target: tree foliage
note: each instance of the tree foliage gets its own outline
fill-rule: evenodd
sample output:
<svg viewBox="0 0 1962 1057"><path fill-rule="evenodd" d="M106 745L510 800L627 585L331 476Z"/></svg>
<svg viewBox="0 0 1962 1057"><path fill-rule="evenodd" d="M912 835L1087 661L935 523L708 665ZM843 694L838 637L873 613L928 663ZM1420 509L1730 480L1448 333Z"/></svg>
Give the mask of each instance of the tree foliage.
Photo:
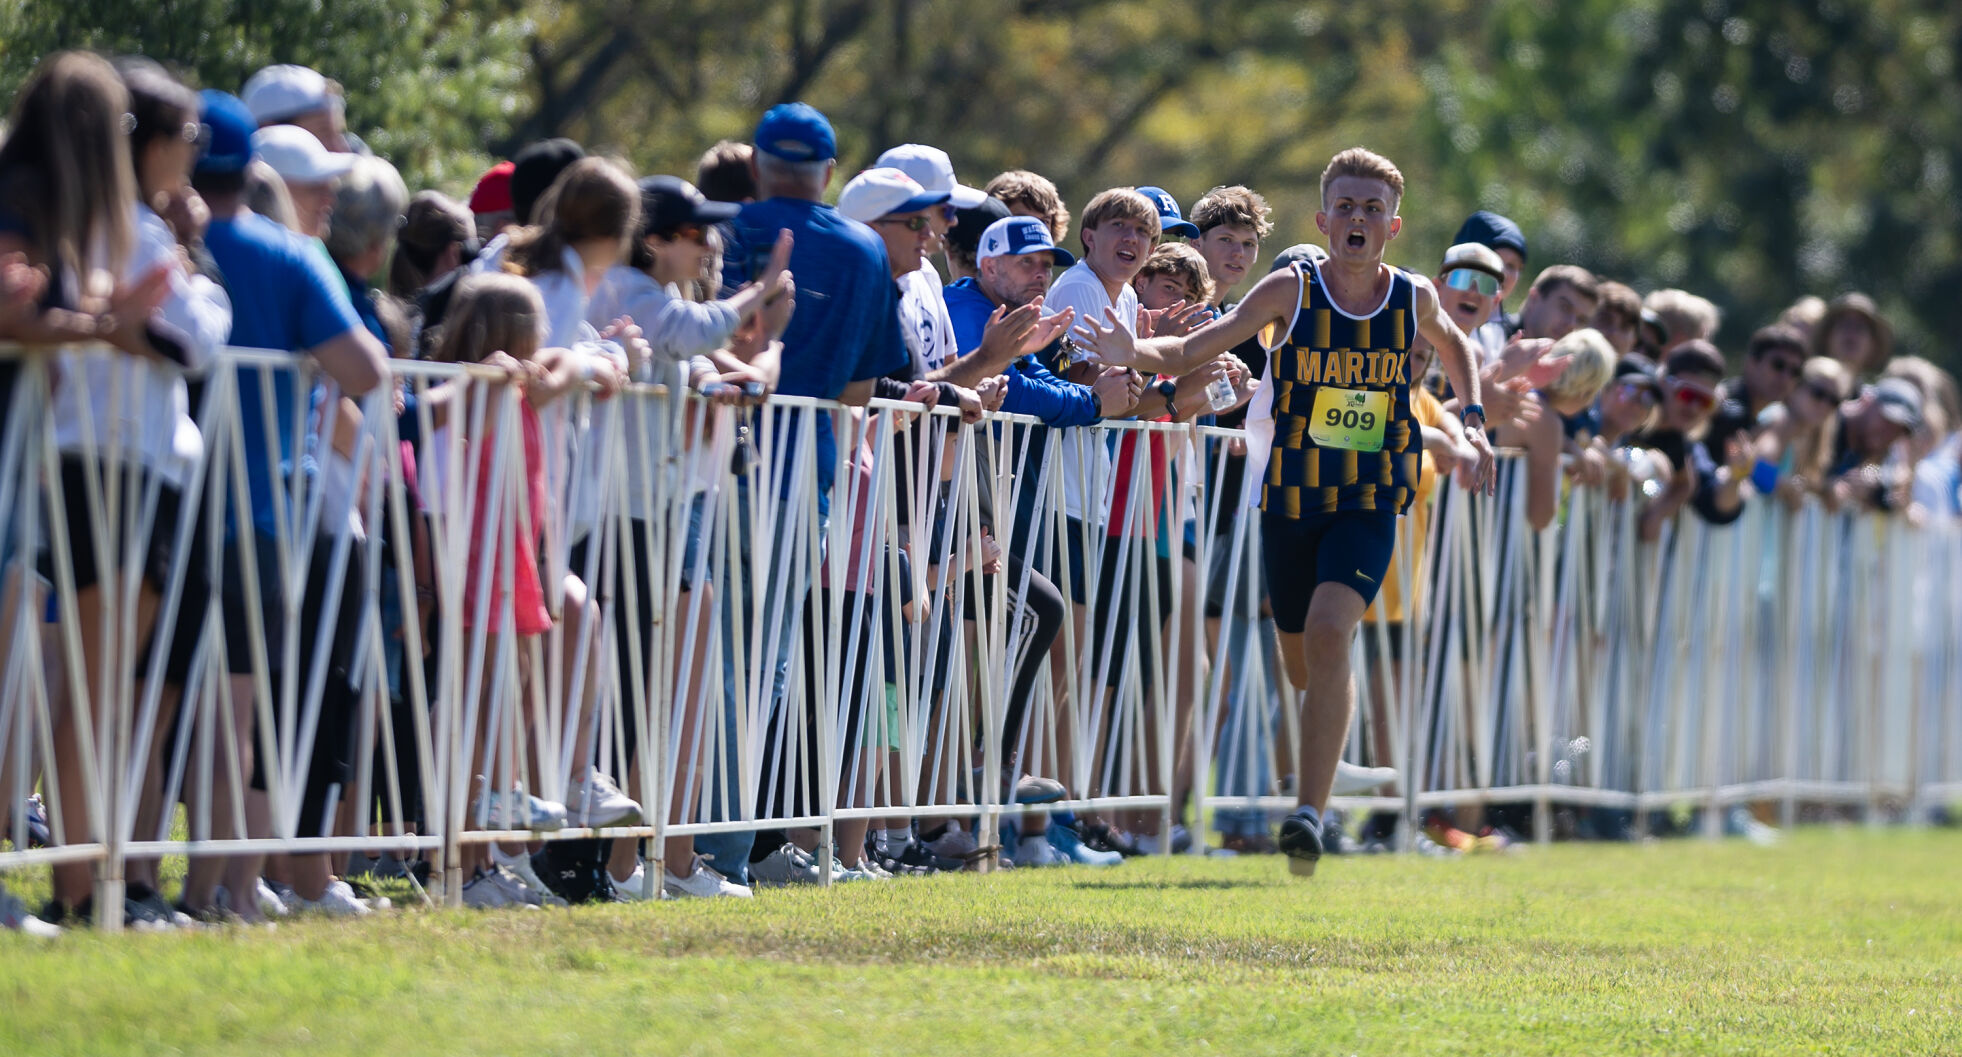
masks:
<svg viewBox="0 0 1962 1057"><path fill-rule="evenodd" d="M566 134L653 171L687 173L710 142L745 136L771 102L804 98L833 116L847 174L895 143L924 140L946 148L970 183L1012 166L1050 174L1077 208L1105 185L1159 183L1189 204L1216 183L1247 182L1276 205L1275 247L1313 238L1318 174L1332 152L1360 142L1397 159L1410 183L1395 261L1428 270L1469 210L1496 207L1522 222L1537 264L1574 260L1644 289L1679 284L1709 295L1728 311L1721 342L1735 350L1752 327L1801 294L1869 290L1896 321L1904 346L1951 362L1962 302L1948 293L1962 278L1955 176L1962 159L1962 98L1955 77L1962 8L1932 0L1436 0L1423 4L1298 0L1200 4L1145 0L425 0L75 0L0 0L0 20L22 28L0 36L0 90L10 90L38 56L57 46L140 48L229 88L266 60L306 61L349 85L351 126L413 175L460 192L487 159L543 135Z"/></svg>
<svg viewBox="0 0 1962 1057"><path fill-rule="evenodd" d="M403 0L0 0L0 94L8 99L43 55L62 48L90 48L110 54L141 53L171 66L194 85L238 92L251 73L272 62L294 62L312 66L343 83L347 95L349 126L415 183L466 187L489 160L488 144L505 136L513 117L527 105L526 44L535 34L531 21L495 2Z"/></svg>

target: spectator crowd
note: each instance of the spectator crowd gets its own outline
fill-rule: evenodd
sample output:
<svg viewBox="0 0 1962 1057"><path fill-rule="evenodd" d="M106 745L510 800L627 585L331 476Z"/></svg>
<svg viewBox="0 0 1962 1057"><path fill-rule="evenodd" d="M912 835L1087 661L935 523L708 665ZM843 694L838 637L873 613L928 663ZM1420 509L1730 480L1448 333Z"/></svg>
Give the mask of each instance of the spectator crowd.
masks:
<svg viewBox="0 0 1962 1057"><path fill-rule="evenodd" d="M54 457L28 467L12 427L0 457L18 495L39 494L40 533L1 520L0 683L16 694L27 669L53 671L47 744L0 759L0 795L39 791L0 820L13 844L99 840L86 777L107 703L162 681L155 760L166 761L185 684L221 657L228 741L205 789L154 763L137 808L139 829L202 797L214 840L273 835L271 701L318 697L318 722L286 786L301 838L349 833L344 789L377 748L356 722L372 640L388 651L386 698L399 718L417 662L402 657L401 625L450 621L512 647L519 693L561 714L525 713L523 741L564 743L566 762L500 760L494 722L469 704L472 825L509 832L640 825L633 729L611 733L595 671L615 666L618 697L678 702L666 736L682 745L735 710L715 637L756 636L768 737L795 755L807 719L790 701L824 695L792 647L840 611L855 628L838 686L846 784L901 768L889 720L895 625L921 626L914 586L968 596L927 640L987 619L997 585L1014 615L998 798L1021 807L994 848L964 819L924 816L838 822L828 856L814 827L667 838L465 843L453 870L467 906L520 907L599 898L747 897L759 885L874 880L967 868L992 854L1017 866L1096 865L1205 841L1181 823L1193 789L1190 758L1173 767L1171 827L1156 812L1039 810L1089 793L1057 779L1073 746L1029 735L1049 702L1090 695L1094 681L1059 678L1069 649L1100 673L1155 649L1193 658L1169 693L1179 730L1189 728L1206 643L1268 636L1255 561L1196 551L1199 521L1226 537L1245 501L1242 448L1178 471L1161 433L1090 431L1120 420L1239 427L1260 393L1268 352L1257 339L1177 376L1144 374L1087 357L1073 339L1085 321L1160 337L1205 327L1272 269L1314 273L1320 246L1269 246L1275 218L1256 189L1217 185L1182 205L1146 171L1071 208L1050 178L1023 169L964 184L958 159L929 144L895 144L862 173L839 173L833 126L805 103L770 107L747 140L708 146L694 174L642 174L563 138L529 144L484 172L465 201L415 188L346 127L341 85L305 66L268 66L231 92L193 88L145 58L51 54L15 98L0 144L0 400L10 422L47 421ZM1962 408L1952 376L1925 358L1894 354L1890 323L1863 293L1801 298L1774 320L1726 322L1713 302L1683 289L1640 291L1571 263L1535 261L1520 224L1481 210L1439 255L1398 262L1426 276L1479 357L1485 415L1534 531L1556 523L1574 486L1635 504L1641 538L1662 541L1681 512L1722 527L1756 503L1949 523L1962 514ZM304 910L358 916L373 906L356 887L395 873L433 884L423 859L302 852L192 857L183 885L166 897L155 859L131 859L124 913L130 922L249 921ZM701 464L750 466L726 540L704 490L629 452L619 535L600 531L592 493L566 467L602 464L591 437L650 435L633 393L652 383L733 425L689 434ZM778 554L797 549L775 482L863 536L875 451L901 460L919 526L847 569L842 602ZM1036 466L969 516L931 495L954 478L953 446L924 419L865 410L877 398L941 411L934 423L1007 421ZM1425 452L1414 518L1476 460L1434 364L1410 379ZM748 798L773 818L808 814L811 781L766 763L758 790L678 782L673 816L734 818ZM373 399L391 390L408 517L368 522ZM93 913L90 865L64 861L35 915L0 889L4 922L37 932ZM659 630L647 613L668 554L700 635L673 645L674 673L648 674ZM1438 815L1424 821L1437 846L1472 852L1506 842L1505 821ZM1273 852L1261 811L1218 811L1219 851ZM239 451L217 464L202 407L234 400ZM429 512L460 495L466 553L433 544ZM1190 475L1228 500L1189 508L1162 494L1166 472ZM1225 746L1249 728L1246 672L1229 673ZM1391 769L1343 765L1337 793L1395 788ZM360 543L376 533L413 560L371 576ZM1222 793L1257 792L1284 779L1260 765L1220 776ZM641 503L670 486L688 490L678 531ZM1350 827L1359 842L1388 841L1398 818L1383 812ZM1376 603L1397 624L1417 599L1392 579ZM367 591L381 591L386 633L367 638L360 614ZM922 683L936 697L970 674L944 661ZM471 366L423 386L402 361ZM1157 468L1153 494L1127 498L1136 459ZM500 667L442 706L489 700ZM837 402L844 411L799 411L778 396ZM1150 554L1119 557L1124 536L1155 540ZM1062 508L1059 534L1033 515L1046 502ZM43 792L69 806L57 836ZM961 535L928 554L900 542ZM552 774L549 789L497 776ZM792 473L806 442L815 480ZM738 569L764 591L729 589ZM1229 581L1255 604L1226 604Z"/></svg>

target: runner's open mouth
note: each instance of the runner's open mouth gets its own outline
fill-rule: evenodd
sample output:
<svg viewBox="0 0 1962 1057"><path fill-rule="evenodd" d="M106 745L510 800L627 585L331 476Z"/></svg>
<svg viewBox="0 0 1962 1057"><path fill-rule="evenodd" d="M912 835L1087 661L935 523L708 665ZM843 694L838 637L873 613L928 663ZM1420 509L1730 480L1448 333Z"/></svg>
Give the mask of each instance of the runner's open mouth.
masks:
<svg viewBox="0 0 1962 1057"><path fill-rule="evenodd" d="M1356 231L1352 231L1347 238L1348 243L1351 247L1360 248L1366 245L1366 237L1362 232Z"/></svg>

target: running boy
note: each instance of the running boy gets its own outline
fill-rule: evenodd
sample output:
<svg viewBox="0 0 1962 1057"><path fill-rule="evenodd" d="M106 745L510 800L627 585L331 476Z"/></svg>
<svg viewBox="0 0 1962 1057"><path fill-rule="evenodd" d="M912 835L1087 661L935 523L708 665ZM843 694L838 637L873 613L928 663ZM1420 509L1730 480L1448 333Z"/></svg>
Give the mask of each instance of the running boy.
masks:
<svg viewBox="0 0 1962 1057"><path fill-rule="evenodd" d="M1250 472L1260 473L1264 559L1282 655L1292 684L1305 689L1298 766L1300 807L1282 825L1280 843L1296 875L1311 876L1322 852L1321 820L1354 709L1355 691L1349 658L1354 634L1390 563L1397 516L1411 503L1417 481L1422 441L1410 409L1408 353L1419 332L1432 343L1455 391L1463 397L1466 440L1477 453L1476 487L1489 493L1494 471L1471 344L1444 309L1429 279L1382 263L1385 246L1399 233L1403 174L1387 159L1359 147L1336 154L1322 175L1317 227L1328 237L1329 258L1269 274L1226 316L1183 337L1135 339L1111 312L1078 326L1078 341L1106 363L1179 375L1260 333L1273 352L1248 416Z"/></svg>

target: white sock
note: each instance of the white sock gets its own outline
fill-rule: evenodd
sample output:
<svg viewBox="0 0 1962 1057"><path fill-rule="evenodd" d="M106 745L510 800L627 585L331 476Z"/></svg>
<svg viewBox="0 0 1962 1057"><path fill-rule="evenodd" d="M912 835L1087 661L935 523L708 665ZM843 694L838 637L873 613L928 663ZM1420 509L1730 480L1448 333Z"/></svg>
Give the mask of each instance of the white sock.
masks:
<svg viewBox="0 0 1962 1057"><path fill-rule="evenodd" d="M912 842L912 835L910 829L881 829L877 831L877 843L893 850L902 850Z"/></svg>
<svg viewBox="0 0 1962 1057"><path fill-rule="evenodd" d="M1155 835L1139 834L1134 837L1134 844L1141 851L1149 855L1158 853L1161 847L1159 838Z"/></svg>

